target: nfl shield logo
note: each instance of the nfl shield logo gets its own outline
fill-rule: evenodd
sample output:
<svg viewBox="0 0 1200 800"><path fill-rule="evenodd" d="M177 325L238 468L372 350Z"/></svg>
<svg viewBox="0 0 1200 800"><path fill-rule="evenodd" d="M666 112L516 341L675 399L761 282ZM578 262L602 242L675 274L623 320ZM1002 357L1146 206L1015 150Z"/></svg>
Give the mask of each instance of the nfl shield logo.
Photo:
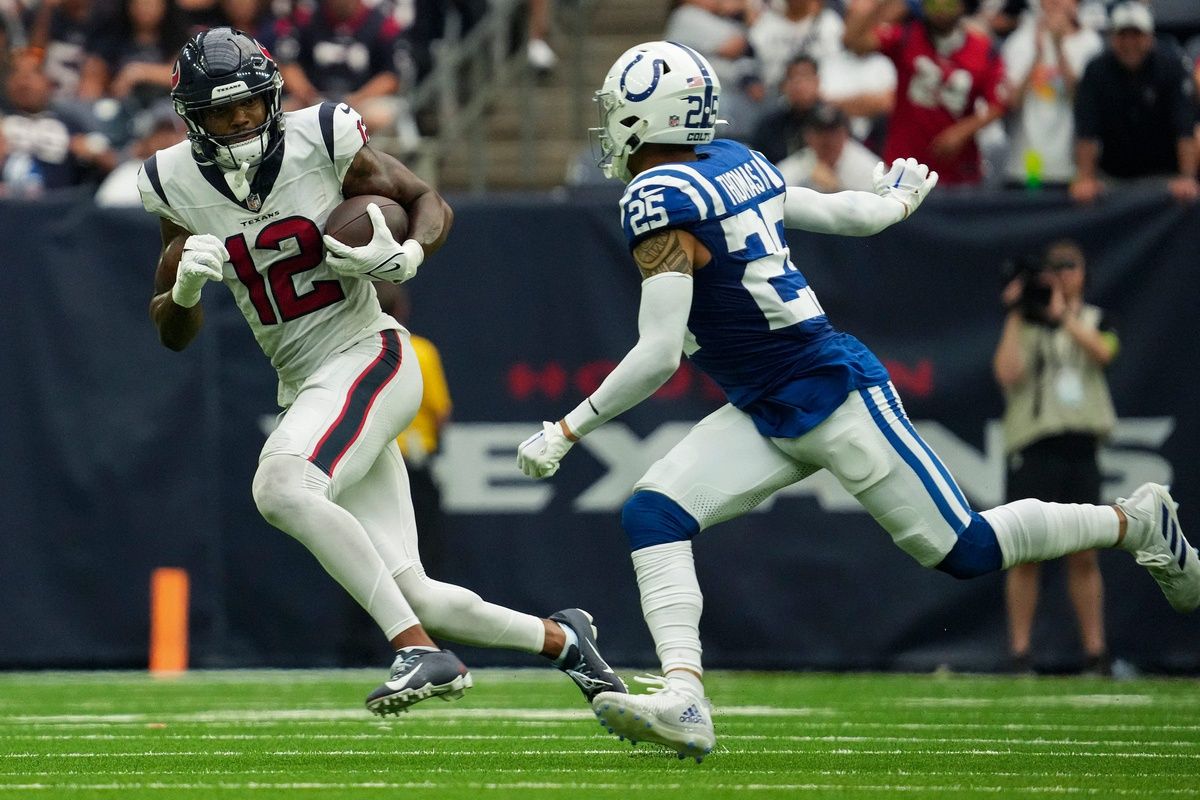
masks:
<svg viewBox="0 0 1200 800"><path fill-rule="evenodd" d="M680 119L678 115L671 115L668 119L668 123L669 127L675 127L679 125Z"/></svg>
<svg viewBox="0 0 1200 800"><path fill-rule="evenodd" d="M246 199L245 203L248 209L255 212L259 211L261 207L261 200L258 194L250 194Z"/></svg>

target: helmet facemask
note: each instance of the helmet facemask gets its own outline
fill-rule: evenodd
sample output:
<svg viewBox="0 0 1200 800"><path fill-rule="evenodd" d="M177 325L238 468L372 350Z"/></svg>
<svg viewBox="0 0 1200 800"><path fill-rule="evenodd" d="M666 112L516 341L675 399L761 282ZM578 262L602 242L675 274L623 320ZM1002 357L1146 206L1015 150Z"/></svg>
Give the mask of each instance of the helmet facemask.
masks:
<svg viewBox="0 0 1200 800"><path fill-rule="evenodd" d="M590 130L598 165L607 177L631 181L628 159L646 143L687 147L709 143L715 138L720 88L719 82L707 60L690 48L673 42L650 42L630 49L615 62L596 96L601 126Z"/></svg>
<svg viewBox="0 0 1200 800"><path fill-rule="evenodd" d="M283 141L284 117L282 109L282 77L269 53L256 41L242 32L228 28L216 28L193 37L182 49L172 77L172 98L175 110L186 123L194 157L199 164L214 164L227 171L256 166L272 154ZM213 134L206 128L205 119L210 110L253 97L261 97L265 107L265 120L252 130L228 134Z"/></svg>
<svg viewBox="0 0 1200 800"><path fill-rule="evenodd" d="M643 143L641 136L647 126L647 121L634 115L620 116L625 103L616 92L602 90L595 93L599 116L600 127L589 129L594 155L606 178L617 178L627 183L632 178L627 165L628 159Z"/></svg>
<svg viewBox="0 0 1200 800"><path fill-rule="evenodd" d="M187 123L189 140L202 161L215 164L225 170L237 170L244 163L251 167L257 166L274 151L282 140L283 118L281 111L281 78L277 73L270 84L254 92L232 92L229 98L214 103L198 104L180 111L181 101L176 101L176 109ZM241 102L250 97L261 97L264 103L265 120L252 130L220 135L209 132L204 123L207 112L223 105Z"/></svg>

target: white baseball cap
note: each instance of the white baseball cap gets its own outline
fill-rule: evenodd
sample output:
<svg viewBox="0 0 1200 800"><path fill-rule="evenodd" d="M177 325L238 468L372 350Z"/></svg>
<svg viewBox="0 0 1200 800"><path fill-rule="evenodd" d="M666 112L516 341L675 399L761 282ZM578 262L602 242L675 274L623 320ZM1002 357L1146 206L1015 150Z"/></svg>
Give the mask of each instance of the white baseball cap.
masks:
<svg viewBox="0 0 1200 800"><path fill-rule="evenodd" d="M1110 14L1109 29L1112 33L1130 29L1135 29L1146 34L1152 34L1154 30L1154 21L1150 10L1144 3L1131 0L1115 6Z"/></svg>

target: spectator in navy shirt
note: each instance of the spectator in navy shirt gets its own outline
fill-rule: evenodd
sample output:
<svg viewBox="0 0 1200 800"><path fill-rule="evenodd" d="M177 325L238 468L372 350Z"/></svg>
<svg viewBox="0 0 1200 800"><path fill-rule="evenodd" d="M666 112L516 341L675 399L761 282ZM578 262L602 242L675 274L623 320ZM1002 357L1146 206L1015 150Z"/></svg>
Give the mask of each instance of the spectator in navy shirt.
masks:
<svg viewBox="0 0 1200 800"><path fill-rule="evenodd" d="M184 27L173 0L125 0L114 23L97 31L95 39L88 45L89 54L83 65L79 93L82 99L95 100L105 97L113 97L128 103L130 112L149 107L170 94L172 65L186 37Z"/></svg>
<svg viewBox="0 0 1200 800"><path fill-rule="evenodd" d="M1077 175L1069 190L1077 202L1093 202L1103 189L1100 173L1119 180L1166 175L1170 192L1180 201L1191 202L1200 194L1197 178L1197 145L1194 135L1193 81L1179 58L1155 43L1153 19L1148 8L1140 2L1125 2L1112 10L1109 49L1089 64L1077 88L1075 110Z"/></svg>
<svg viewBox="0 0 1200 800"><path fill-rule="evenodd" d="M220 25L226 25L247 33L274 55L276 49L278 30L281 24L271 12L265 0L221 0L217 7L221 17Z"/></svg>
<svg viewBox="0 0 1200 800"><path fill-rule="evenodd" d="M9 106L0 125L7 152L1 179L5 194L20 196L37 196L45 190L59 189L93 182L116 166L117 156L103 136L89 132L75 118L51 109L52 83L41 67L39 55L31 50L13 54L5 86Z"/></svg>
<svg viewBox="0 0 1200 800"><path fill-rule="evenodd" d="M406 51L401 45L399 27L394 18L357 0L320 0L315 10L298 9L286 31L281 34L275 51L285 82L285 89L291 96L290 109L306 107L325 101L345 102L361 114L369 130L385 139L398 138L404 143L390 150L406 150L415 145L416 131L404 101L398 96L403 80L411 72Z"/></svg>
<svg viewBox="0 0 1200 800"><path fill-rule="evenodd" d="M780 107L764 116L758 124L750 141L752 148L758 150L772 163L776 163L805 147L805 130L820 99L820 83L817 60L808 55L801 55L792 59L786 67L780 86L782 103Z"/></svg>
<svg viewBox="0 0 1200 800"><path fill-rule="evenodd" d="M86 45L92 38L97 23L93 0L43 0L32 19L30 26L30 47L42 54L45 74L53 81L55 100L69 100L76 97L82 68L86 55Z"/></svg>

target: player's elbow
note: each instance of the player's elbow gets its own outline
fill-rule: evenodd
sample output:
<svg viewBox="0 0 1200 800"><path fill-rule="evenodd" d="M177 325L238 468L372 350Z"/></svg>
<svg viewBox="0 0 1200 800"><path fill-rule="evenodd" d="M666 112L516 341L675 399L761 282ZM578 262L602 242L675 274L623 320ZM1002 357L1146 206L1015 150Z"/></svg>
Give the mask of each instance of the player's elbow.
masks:
<svg viewBox="0 0 1200 800"><path fill-rule="evenodd" d="M185 339L177 337L171 337L160 332L159 340L162 345L175 352L179 352L185 349L190 342L190 339Z"/></svg>
<svg viewBox="0 0 1200 800"><path fill-rule="evenodd" d="M179 352L185 349L195 337L197 331L193 330L182 330L168 326L159 326L159 340L162 345L175 352Z"/></svg>
<svg viewBox="0 0 1200 800"><path fill-rule="evenodd" d="M454 221L454 212L448 203L438 195L437 200L440 205L441 217L441 227L436 237L432 242L423 245L427 257L437 251L443 246L447 239Z"/></svg>
<svg viewBox="0 0 1200 800"><path fill-rule="evenodd" d="M673 346L667 342L654 342L647 355L647 369L649 377L648 382L653 383L656 389L666 383L678 369L681 357L681 348Z"/></svg>
<svg viewBox="0 0 1200 800"><path fill-rule="evenodd" d="M199 332L203 319L197 307L174 313L160 295L151 304L150 315L158 333L160 343L169 349L178 352L186 348Z"/></svg>

